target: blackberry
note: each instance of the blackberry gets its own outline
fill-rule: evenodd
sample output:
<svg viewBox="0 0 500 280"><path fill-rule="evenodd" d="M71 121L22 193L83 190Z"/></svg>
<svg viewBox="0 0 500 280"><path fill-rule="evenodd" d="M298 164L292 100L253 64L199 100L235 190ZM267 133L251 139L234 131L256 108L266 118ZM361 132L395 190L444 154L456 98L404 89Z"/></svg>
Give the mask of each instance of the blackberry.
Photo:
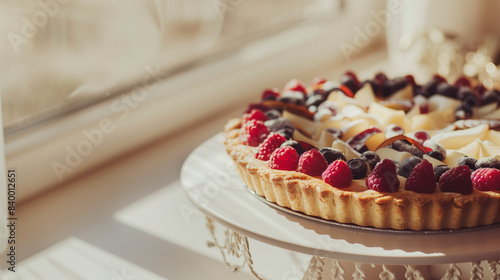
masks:
<svg viewBox="0 0 500 280"><path fill-rule="evenodd" d="M472 117L473 111L471 106L464 104L461 105L456 108L455 113L455 118L458 120L469 119Z"/></svg>
<svg viewBox="0 0 500 280"><path fill-rule="evenodd" d="M391 80L391 85L393 93L397 92L397 91L402 89L408 85L409 83L409 81L404 77L398 77Z"/></svg>
<svg viewBox="0 0 500 280"><path fill-rule="evenodd" d="M500 169L500 160L494 157L486 157L488 158L483 158L476 161L475 165L475 169L486 168L491 168Z"/></svg>
<svg viewBox="0 0 500 280"><path fill-rule="evenodd" d="M476 95L475 95L473 90L468 86L463 86L459 88L457 92L457 99L462 101L467 100L470 102L478 103L478 101ZM474 100L476 101L473 101Z"/></svg>
<svg viewBox="0 0 500 280"><path fill-rule="evenodd" d="M481 105L484 105L489 104L494 102L498 102L500 98L500 92L494 89L486 91L485 91L481 97Z"/></svg>
<svg viewBox="0 0 500 280"><path fill-rule="evenodd" d="M368 164L365 160L358 158L354 158L350 160L347 163L351 172L353 176L353 179L361 179L366 177L368 170Z"/></svg>
<svg viewBox="0 0 500 280"><path fill-rule="evenodd" d="M305 97L303 93L299 91L288 91L281 94L281 95L278 99L278 100L283 102L286 103L298 105L303 105L305 101Z"/></svg>
<svg viewBox="0 0 500 280"><path fill-rule="evenodd" d="M326 91L323 89L316 89L308 93L306 98L308 99L312 97L317 95L322 96L324 96L326 100L327 95L327 91Z"/></svg>
<svg viewBox="0 0 500 280"><path fill-rule="evenodd" d="M399 77L391 80L386 80L383 82L382 89L382 96L387 97L391 95L399 90L403 88L408 84L408 80L403 77Z"/></svg>
<svg viewBox="0 0 500 280"><path fill-rule="evenodd" d="M408 178L412 172L415 166L421 162L422 162L422 159L420 157L412 156L403 160L399 166L397 173L401 176Z"/></svg>
<svg viewBox="0 0 500 280"><path fill-rule="evenodd" d="M286 128L290 128L294 129L294 125L293 124L290 120L280 117L277 118L268 120L263 123L268 127L269 131L274 132L276 132L281 129Z"/></svg>
<svg viewBox="0 0 500 280"><path fill-rule="evenodd" d="M442 145L435 141L431 139L428 139L422 144L426 147L431 149L431 152L428 153L428 155L441 161L443 161L446 157L446 150Z"/></svg>
<svg viewBox="0 0 500 280"><path fill-rule="evenodd" d="M436 179L436 182L439 182L439 180L442 174L443 174L447 171L450 170L450 167L446 165L438 165L433 168L434 175Z"/></svg>
<svg viewBox="0 0 500 280"><path fill-rule="evenodd" d="M408 152L417 157L421 158L423 157L423 153L421 150L414 146L410 143L404 140L397 140L392 144L392 148L397 151L404 152Z"/></svg>
<svg viewBox="0 0 500 280"><path fill-rule="evenodd" d="M436 91L437 94L452 98L456 99L457 98L458 88L454 86L447 83L441 83L437 86Z"/></svg>
<svg viewBox="0 0 500 280"><path fill-rule="evenodd" d="M445 156L441 153L435 150L434 150L430 152L426 155L430 155L429 156L434 158L440 161L443 161L445 158Z"/></svg>
<svg viewBox="0 0 500 280"><path fill-rule="evenodd" d="M381 160L378 154L372 151L367 151L363 153L362 153L360 157L362 159L366 161L369 165L371 170L373 170L376 164Z"/></svg>
<svg viewBox="0 0 500 280"><path fill-rule="evenodd" d="M464 156L458 161L457 166L462 165L468 166L471 170L475 170L476 169L475 164L476 166L476 159L472 157L466 156Z"/></svg>
<svg viewBox="0 0 500 280"><path fill-rule="evenodd" d="M304 147L298 142L294 140L288 140L284 142L283 142L280 147L281 148L289 146L295 149L299 156L303 154L305 151Z"/></svg>
<svg viewBox="0 0 500 280"><path fill-rule="evenodd" d="M365 83L369 83L370 84L373 91L376 96L380 96L382 95L383 87L382 83L380 83L374 80L365 80L360 86L361 89L363 87L367 84Z"/></svg>
<svg viewBox="0 0 500 280"><path fill-rule="evenodd" d="M417 93L419 95L421 95L427 98L428 98L434 94L436 92L437 88L438 85L443 82L441 79L433 79L431 80L421 87L419 89Z"/></svg>
<svg viewBox="0 0 500 280"><path fill-rule="evenodd" d="M326 95L320 94L315 94L311 96L307 98L307 99L305 102L305 106L308 107L314 106L317 107L326 100Z"/></svg>
<svg viewBox="0 0 500 280"><path fill-rule="evenodd" d="M347 161L345 155L339 150L332 148L326 147L319 150L319 151L327 161L329 165L330 164L336 160L340 160Z"/></svg>
<svg viewBox="0 0 500 280"><path fill-rule="evenodd" d="M292 139L295 129L292 127L286 127L279 129L274 132L281 135L287 139Z"/></svg>
<svg viewBox="0 0 500 280"><path fill-rule="evenodd" d="M354 93L357 92L359 89L360 84L356 77L351 74L346 73L346 74L341 77L340 82L342 84L349 88L353 94Z"/></svg>
<svg viewBox="0 0 500 280"><path fill-rule="evenodd" d="M473 110L471 109L480 105L480 100L478 100L477 95L473 93L472 96L470 93L466 95L461 99L462 103L461 106L465 109L470 111Z"/></svg>
<svg viewBox="0 0 500 280"><path fill-rule="evenodd" d="M281 112L279 110L275 109L272 109L265 112L265 113L269 120L277 119L281 117Z"/></svg>

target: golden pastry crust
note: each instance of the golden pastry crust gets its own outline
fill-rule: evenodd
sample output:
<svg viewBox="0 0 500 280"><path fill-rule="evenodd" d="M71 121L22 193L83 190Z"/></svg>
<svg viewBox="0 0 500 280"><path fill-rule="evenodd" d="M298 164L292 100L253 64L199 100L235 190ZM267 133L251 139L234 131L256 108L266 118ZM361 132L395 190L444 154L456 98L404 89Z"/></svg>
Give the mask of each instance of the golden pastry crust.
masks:
<svg viewBox="0 0 500 280"><path fill-rule="evenodd" d="M236 165L242 179L248 187L264 198L281 206L310 215L342 223L350 223L362 226L368 226L380 228L427 230L455 229L488 225L500 222L500 191L489 191L483 192L474 189L473 193L468 195L438 192L431 194L425 194L402 190L392 193L383 193L368 189L364 184L364 180L354 180L350 187L341 189L333 187L322 180L299 172L276 170L268 167L267 162L254 158L257 148L243 145L239 138L241 125L240 119L231 119L226 125L224 130L225 146L228 153Z"/></svg>

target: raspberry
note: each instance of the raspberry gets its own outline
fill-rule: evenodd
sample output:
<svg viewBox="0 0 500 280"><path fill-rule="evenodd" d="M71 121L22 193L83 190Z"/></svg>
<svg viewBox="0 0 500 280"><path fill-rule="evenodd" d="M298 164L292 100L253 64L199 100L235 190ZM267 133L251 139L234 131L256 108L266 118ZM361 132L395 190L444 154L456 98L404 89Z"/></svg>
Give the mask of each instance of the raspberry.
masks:
<svg viewBox="0 0 500 280"><path fill-rule="evenodd" d="M280 147L281 144L287 140L281 135L276 133L270 133L266 139L259 146L258 152L256 153L255 158L265 161L269 160L270 156L274 150L275 150Z"/></svg>
<svg viewBox="0 0 500 280"><path fill-rule="evenodd" d="M269 107L265 106L262 102L258 103L251 103L249 104L244 112L245 113L250 113L253 109L257 109L262 111L266 111L269 110Z"/></svg>
<svg viewBox="0 0 500 280"><path fill-rule="evenodd" d="M464 165L455 166L443 174L442 174L439 180L439 187L442 192L449 192L460 193L464 195L472 193L473 189L473 184L472 184L470 168Z"/></svg>
<svg viewBox="0 0 500 280"><path fill-rule="evenodd" d="M278 89L274 88L270 89L267 89L263 91L261 96L261 100L276 100L280 95L280 93Z"/></svg>
<svg viewBox="0 0 500 280"><path fill-rule="evenodd" d="M500 170L495 168L482 168L473 172L471 176L473 186L477 189L481 191L491 191L500 190Z"/></svg>
<svg viewBox="0 0 500 280"><path fill-rule="evenodd" d="M251 120L249 121L243 125L243 130L241 135L241 139L243 144L256 147L257 146L268 136L269 132L268 128L265 126L264 122L257 120Z"/></svg>
<svg viewBox="0 0 500 280"><path fill-rule="evenodd" d="M259 120L264 122L264 121L268 120L268 118L267 116L262 110L258 109L253 109L248 113L243 114L242 118L242 122L244 126L248 121L253 120Z"/></svg>
<svg viewBox="0 0 500 280"><path fill-rule="evenodd" d="M460 88L461 87L470 87L471 85L471 84L468 78L464 76L461 76L455 81L453 85Z"/></svg>
<svg viewBox="0 0 500 280"><path fill-rule="evenodd" d="M327 79L322 77L315 77L312 82L312 86L316 86L323 85L326 81L327 83Z"/></svg>
<svg viewBox="0 0 500 280"><path fill-rule="evenodd" d="M291 147L287 146L287 147L278 148L272 152L268 166L273 169L293 171L297 169L298 162L299 160L299 156L295 149Z"/></svg>
<svg viewBox="0 0 500 280"><path fill-rule="evenodd" d="M404 77L414 88L417 85L415 79L413 75L407 75Z"/></svg>
<svg viewBox="0 0 500 280"><path fill-rule="evenodd" d="M424 131L418 131L414 133L413 138L414 139L422 144L429 139L430 139L430 137L428 133Z"/></svg>
<svg viewBox="0 0 500 280"><path fill-rule="evenodd" d="M419 193L434 193L437 187L432 164L428 161L424 159L413 168L413 170L407 179L405 185L405 189Z"/></svg>
<svg viewBox="0 0 500 280"><path fill-rule="evenodd" d="M307 91L302 81L295 79L293 79L286 84L284 88L284 91L293 91L302 92L304 95L307 94Z"/></svg>
<svg viewBox="0 0 500 280"><path fill-rule="evenodd" d="M328 163L321 153L316 149L312 149L305 152L300 156L297 171L304 173L311 176L321 176L324 170L328 167Z"/></svg>
<svg viewBox="0 0 500 280"><path fill-rule="evenodd" d="M436 177L436 182L439 182L440 177L447 171L450 170L450 167L446 165L438 165L433 168L435 179Z"/></svg>
<svg viewBox="0 0 500 280"><path fill-rule="evenodd" d="M353 176L348 165L345 161L341 160L336 160L328 166L322 174L322 179L327 183L334 187L339 188L344 188L349 187L352 181Z"/></svg>
<svg viewBox="0 0 500 280"><path fill-rule="evenodd" d="M396 173L396 165L392 160L388 159L384 159L378 163L369 175L366 180L366 184L368 188L380 192L394 192L398 191L400 183Z"/></svg>

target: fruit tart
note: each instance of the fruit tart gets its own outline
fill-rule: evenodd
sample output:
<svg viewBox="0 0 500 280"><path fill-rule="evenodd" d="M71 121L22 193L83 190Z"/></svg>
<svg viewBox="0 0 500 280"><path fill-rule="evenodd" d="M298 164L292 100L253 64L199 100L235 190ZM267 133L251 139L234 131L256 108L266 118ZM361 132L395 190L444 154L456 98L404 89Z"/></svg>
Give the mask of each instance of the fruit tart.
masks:
<svg viewBox="0 0 500 280"><path fill-rule="evenodd" d="M437 75L425 83L419 85L411 75L389 79L383 72L361 82L354 72L346 72L338 82L318 78L308 86L298 80L292 80L282 89L265 89L258 102L250 105L240 117L229 120L224 129L225 146L246 186L267 200L305 214L338 222L378 228L422 230L437 230L467 228L500 223L500 91L474 84L463 76L452 83Z"/></svg>

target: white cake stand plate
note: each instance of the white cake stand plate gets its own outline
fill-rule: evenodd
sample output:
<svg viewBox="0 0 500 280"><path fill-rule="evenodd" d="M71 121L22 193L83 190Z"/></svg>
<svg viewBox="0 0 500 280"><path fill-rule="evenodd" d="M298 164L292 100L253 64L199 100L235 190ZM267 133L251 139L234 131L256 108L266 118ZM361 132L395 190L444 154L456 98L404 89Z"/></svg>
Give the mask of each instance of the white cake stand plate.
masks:
<svg viewBox="0 0 500 280"><path fill-rule="evenodd" d="M231 159L225 151L222 134L218 134L205 142L192 152L185 162L181 172L181 181L187 195L194 204L211 219L215 220L232 230L248 237L289 250L311 255L315 257L377 264L404 265L419 265L472 262L500 259L500 229L498 225L471 229L436 231L408 231L386 230L337 223L307 216L278 206L262 199L248 189L239 178Z"/></svg>

